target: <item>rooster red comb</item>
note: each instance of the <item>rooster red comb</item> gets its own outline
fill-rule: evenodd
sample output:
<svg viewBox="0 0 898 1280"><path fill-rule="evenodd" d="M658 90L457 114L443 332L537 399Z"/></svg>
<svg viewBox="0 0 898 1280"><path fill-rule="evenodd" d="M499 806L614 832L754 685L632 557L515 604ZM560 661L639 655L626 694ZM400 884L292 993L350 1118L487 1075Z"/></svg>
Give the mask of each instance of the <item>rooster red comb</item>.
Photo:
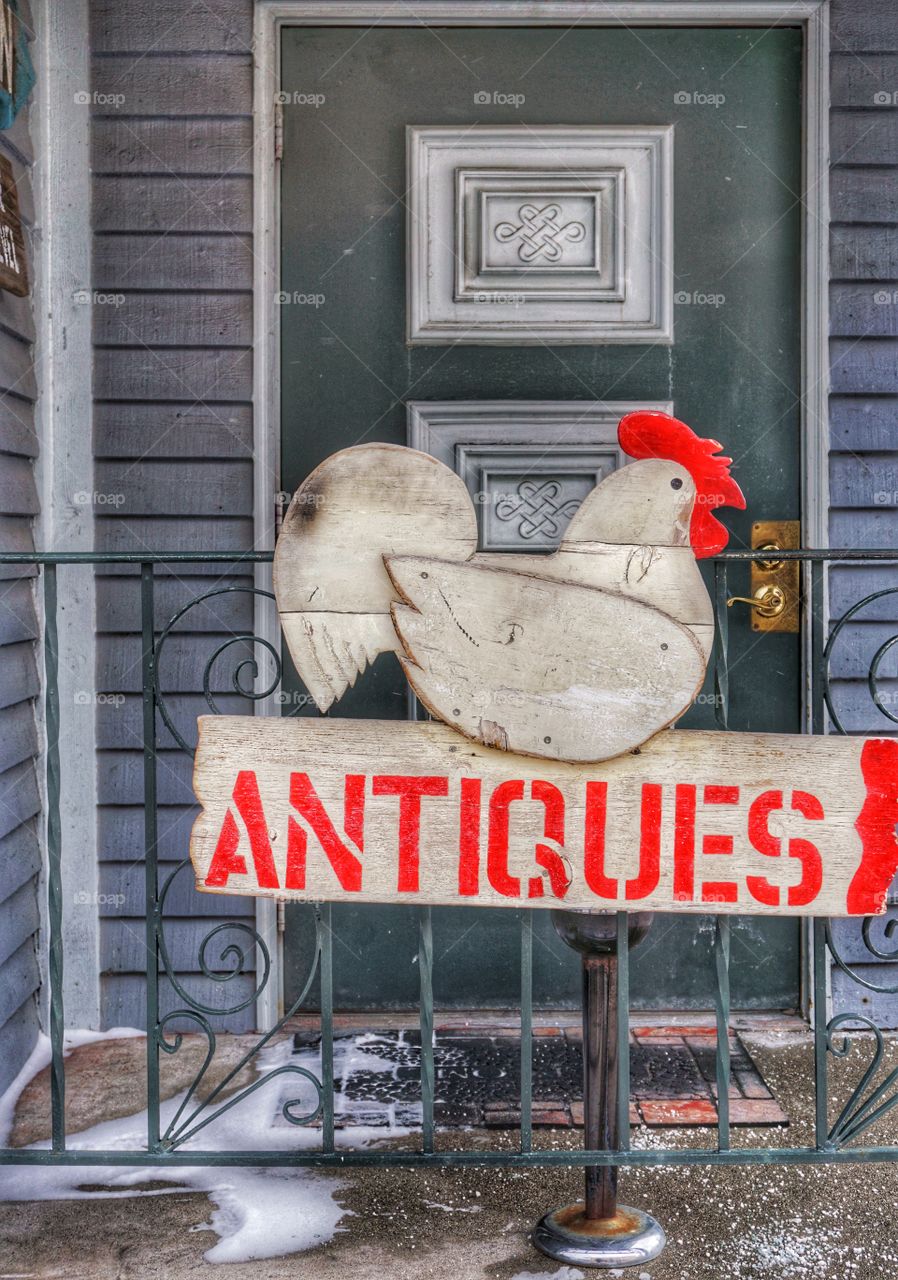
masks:
<svg viewBox="0 0 898 1280"><path fill-rule="evenodd" d="M729 533L712 512L719 506L729 506L744 510L746 506L745 496L729 472L732 458L719 454L723 446L715 440L698 437L687 424L659 411L638 411L626 415L620 420L618 438L621 448L633 459L657 458L678 463L690 472L696 488L696 500L690 524L690 540L696 558L706 558L726 549Z"/></svg>

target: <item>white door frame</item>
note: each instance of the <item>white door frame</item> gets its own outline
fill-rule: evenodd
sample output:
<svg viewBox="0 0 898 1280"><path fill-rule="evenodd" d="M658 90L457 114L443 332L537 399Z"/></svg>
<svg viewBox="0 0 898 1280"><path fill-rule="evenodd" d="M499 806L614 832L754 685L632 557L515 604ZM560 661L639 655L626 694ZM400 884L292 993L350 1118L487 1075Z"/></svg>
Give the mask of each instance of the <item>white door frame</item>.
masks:
<svg viewBox="0 0 898 1280"><path fill-rule="evenodd" d="M280 268L279 206L280 200L279 168L276 158L281 29L288 26L485 26L522 25L559 27L616 26L800 27L804 34L802 336L802 518L805 546L825 547L828 533L829 247L829 0L525 0L422 0L414 5L376 0L256 0L254 43L254 347L255 546L273 547L275 535L275 495L280 488L280 417L278 288ZM257 928L282 974L276 915L270 900L257 901ZM276 614L268 599L257 597L256 634L277 647L279 634ZM277 990L282 980L261 996L256 1009L260 1027L268 1029L277 1017ZM256 584L270 591L270 566L261 567ZM271 714L276 708L268 699L257 704L258 714ZM260 681L270 680L271 669L260 672Z"/></svg>

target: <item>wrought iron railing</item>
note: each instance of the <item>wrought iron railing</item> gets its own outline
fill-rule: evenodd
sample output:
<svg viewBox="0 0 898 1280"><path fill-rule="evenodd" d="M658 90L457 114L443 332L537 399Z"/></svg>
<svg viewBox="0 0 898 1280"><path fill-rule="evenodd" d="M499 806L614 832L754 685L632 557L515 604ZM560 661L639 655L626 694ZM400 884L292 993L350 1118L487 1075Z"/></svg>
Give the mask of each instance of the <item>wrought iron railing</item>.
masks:
<svg viewBox="0 0 898 1280"><path fill-rule="evenodd" d="M175 876L190 874L186 858L159 886L157 787L158 753L157 715L181 751L192 750L175 723L159 679L160 660L169 637L190 608L236 592L271 598L271 593L242 584L216 586L186 602L160 631L155 626L157 567L201 563L235 567L271 562L271 553L193 552L154 555L121 553L0 553L0 564L38 566L43 578L47 810L47 928L52 1137L50 1146L0 1150L0 1162L88 1165L164 1164L287 1165L613 1165L795 1163L881 1161L898 1159L898 1146L861 1146L856 1139L898 1104L898 1069L886 1070L884 1034L866 1014L843 1011L828 1017L827 982L832 965L868 991L898 994L898 980L878 982L842 958L829 920L813 921L811 1017L815 1049L814 1141L797 1147L732 1146L729 1115L730 921L724 915L716 919L712 943L715 981L717 1134L715 1146L630 1148L628 1054L621 1054L617 1097L620 1149L578 1150L533 1146L533 959L531 911L520 913L520 1133L517 1149L436 1149L432 922L430 908L407 908L419 911L419 983L421 1139L414 1147L357 1149L335 1146L333 961L330 905L316 907L313 960L300 993L278 1019L206 1093L203 1087L219 1046L213 1020L248 1008L273 980L272 958L263 936L248 922L216 919L199 945L198 971L221 990L243 974L254 974L253 989L227 1004L204 1003L179 980L166 943L164 910ZM147 1135L142 1149L93 1150L66 1145L61 862L65 857L60 816L61 772L57 571L71 565L127 565L139 567L142 670L147 1057ZM778 558L801 561L810 676L809 730L845 732L832 692L828 668L843 629L871 602L898 595L898 550L842 550L777 552ZM290 1150L204 1150L192 1141L216 1118L280 1075L304 1080L317 1101L311 1109L297 1098L282 1103L286 1123L321 1126L318 1148ZM234 1083L303 1007L317 978L320 1003L321 1063L319 1075L298 1063L278 1065L241 1088ZM739 551L718 557L714 565L717 638L714 661L715 713L719 725L727 727L729 698L727 598L732 567L769 557L769 552ZM259 667L254 658L243 656L232 671L232 692L253 700L272 696L282 676L278 646L247 631L225 636L205 665L202 692L211 711L217 712L210 673L216 660L234 644L261 644L273 664L274 677L268 688L258 689ZM829 623L825 609L828 572L831 565L879 563L895 567L896 585L870 593ZM164 1130L160 1110L160 1054L178 1054L186 1023L205 1038L205 1058ZM870 1049L868 1062L835 1119L831 1119L828 1063L851 1053ZM619 1045L629 1044L630 982L627 914L617 914L618 969L617 1033ZM898 720L878 690L884 657L898 644L898 635L879 645L868 670L871 705L884 719L884 733ZM861 929L862 942L872 961L898 959L873 940L870 918ZM160 978L166 976L182 1005L161 1013ZM887 942L898 925L891 920L884 927Z"/></svg>

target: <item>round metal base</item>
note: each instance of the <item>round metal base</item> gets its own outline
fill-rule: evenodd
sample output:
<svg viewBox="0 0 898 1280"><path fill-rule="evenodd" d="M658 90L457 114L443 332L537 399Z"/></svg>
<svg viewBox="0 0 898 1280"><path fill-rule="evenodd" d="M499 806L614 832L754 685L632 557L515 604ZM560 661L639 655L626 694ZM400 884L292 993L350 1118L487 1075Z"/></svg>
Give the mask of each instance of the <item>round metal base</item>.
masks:
<svg viewBox="0 0 898 1280"><path fill-rule="evenodd" d="M614 1218L590 1221L584 1217L584 1205L580 1203L548 1213L539 1221L532 1234L532 1242L542 1252L554 1260L580 1267L605 1268L618 1268L647 1263L659 1255L666 1244L665 1233L657 1221L640 1210L620 1205Z"/></svg>

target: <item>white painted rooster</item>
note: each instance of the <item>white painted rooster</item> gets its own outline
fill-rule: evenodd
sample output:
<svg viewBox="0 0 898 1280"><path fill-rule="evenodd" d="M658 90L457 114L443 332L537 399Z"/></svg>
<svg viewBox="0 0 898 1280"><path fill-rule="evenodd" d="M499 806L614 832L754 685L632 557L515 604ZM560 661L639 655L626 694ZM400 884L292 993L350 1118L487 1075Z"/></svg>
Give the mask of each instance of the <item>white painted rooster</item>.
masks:
<svg viewBox="0 0 898 1280"><path fill-rule="evenodd" d="M618 431L621 448L636 461L610 475L588 495L574 516L559 549L552 555L477 554L477 517L467 489L457 474L427 454L388 444L365 444L332 455L311 474L293 497L276 550L273 578L282 627L299 675L322 711L326 711L381 652L395 651L412 688L434 716L483 745L551 759L595 763L636 748L685 713L701 687L713 639L713 612L695 559L722 551L728 535L712 511L723 504L744 509L745 500L716 441L699 439L686 424L659 412L637 412L623 417Z"/></svg>

